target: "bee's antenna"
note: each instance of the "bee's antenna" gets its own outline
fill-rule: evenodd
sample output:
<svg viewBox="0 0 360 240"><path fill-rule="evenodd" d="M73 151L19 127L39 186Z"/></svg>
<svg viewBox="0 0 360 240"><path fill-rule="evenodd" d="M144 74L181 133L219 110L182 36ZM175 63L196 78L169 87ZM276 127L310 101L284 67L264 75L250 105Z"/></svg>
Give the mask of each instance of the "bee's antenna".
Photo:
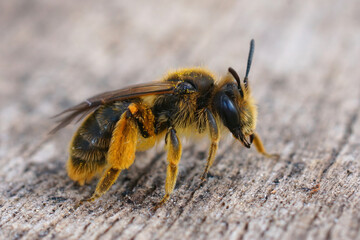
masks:
<svg viewBox="0 0 360 240"><path fill-rule="evenodd" d="M246 73L244 80L244 83L246 90L248 86L248 75L251 67L252 61L254 51L255 43L253 38L250 42L250 48L248 57Z"/></svg>
<svg viewBox="0 0 360 240"><path fill-rule="evenodd" d="M240 79L240 78L237 73L233 68L229 67L228 70L232 75L235 79L238 85L238 88L240 93L243 98L244 96L241 86Z"/></svg>

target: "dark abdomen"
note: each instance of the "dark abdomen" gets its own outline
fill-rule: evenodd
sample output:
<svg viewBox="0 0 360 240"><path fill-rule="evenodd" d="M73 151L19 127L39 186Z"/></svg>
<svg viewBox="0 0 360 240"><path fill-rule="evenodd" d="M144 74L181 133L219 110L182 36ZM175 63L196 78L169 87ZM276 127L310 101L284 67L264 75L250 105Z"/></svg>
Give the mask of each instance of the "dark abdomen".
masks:
<svg viewBox="0 0 360 240"><path fill-rule="evenodd" d="M112 133L117 122L120 118L122 114L127 108L129 104L128 102L117 102L113 104L101 107L91 114L90 114L77 131L74 136L70 148L70 155L69 164L71 165L68 169L70 177L75 178L71 175L81 176L82 175L91 176L100 171L106 166L106 157L109 147L112 135ZM73 180L79 180L78 178Z"/></svg>

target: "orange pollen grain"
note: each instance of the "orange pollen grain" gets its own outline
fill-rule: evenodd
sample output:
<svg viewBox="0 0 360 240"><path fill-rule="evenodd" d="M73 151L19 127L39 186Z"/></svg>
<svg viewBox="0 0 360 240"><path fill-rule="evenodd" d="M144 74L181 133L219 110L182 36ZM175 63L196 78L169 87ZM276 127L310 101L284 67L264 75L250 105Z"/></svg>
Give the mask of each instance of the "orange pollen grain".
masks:
<svg viewBox="0 0 360 240"><path fill-rule="evenodd" d="M132 114L135 114L138 110L136 106L132 104L128 107L128 108Z"/></svg>

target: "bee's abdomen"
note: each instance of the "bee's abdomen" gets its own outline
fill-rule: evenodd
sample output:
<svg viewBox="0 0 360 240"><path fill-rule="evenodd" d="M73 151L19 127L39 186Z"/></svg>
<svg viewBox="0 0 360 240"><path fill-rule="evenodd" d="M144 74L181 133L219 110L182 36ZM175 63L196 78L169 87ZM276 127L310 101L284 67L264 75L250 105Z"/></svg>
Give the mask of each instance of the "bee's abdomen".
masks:
<svg viewBox="0 0 360 240"><path fill-rule="evenodd" d="M80 128L74 137L72 143L70 147L70 160L69 158L71 168L68 170L72 169L76 175L83 175L81 174L91 175L102 169L106 164L106 156L110 142L110 138L102 136L100 132L95 132L96 128L100 129L97 122L95 119L94 114L88 118ZM71 175L70 171L69 173L70 177ZM92 128L87 128L90 126Z"/></svg>
<svg viewBox="0 0 360 240"><path fill-rule="evenodd" d="M74 137L70 147L70 157L68 165L68 172L70 177L79 182L83 180L83 176L87 176L89 177L102 170L106 166L107 162L106 158L112 135L113 130L122 113L124 112L128 104L124 103L115 103L117 104L102 107L97 110L88 117L79 128Z"/></svg>
<svg viewBox="0 0 360 240"><path fill-rule="evenodd" d="M74 139L72 144L71 151L71 156L73 163L74 166L77 166L87 168L87 171L92 171L96 169L98 167L104 166L106 163L106 156L108 149L108 147L104 148L98 147L93 145L85 139L79 133Z"/></svg>

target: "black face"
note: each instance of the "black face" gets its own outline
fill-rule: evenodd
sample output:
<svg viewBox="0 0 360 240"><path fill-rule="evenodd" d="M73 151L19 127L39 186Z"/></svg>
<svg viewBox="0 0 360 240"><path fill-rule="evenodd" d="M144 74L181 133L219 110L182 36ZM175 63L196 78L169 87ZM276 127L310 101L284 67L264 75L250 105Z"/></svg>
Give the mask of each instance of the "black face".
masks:
<svg viewBox="0 0 360 240"><path fill-rule="evenodd" d="M245 147L250 148L252 138L250 135L250 144L246 137L243 133L243 128L241 118L241 112L235 101L236 97L241 97L236 85L234 84L227 84L215 95L214 100L214 106L221 119L223 123L231 132L235 138L239 140L243 143Z"/></svg>

